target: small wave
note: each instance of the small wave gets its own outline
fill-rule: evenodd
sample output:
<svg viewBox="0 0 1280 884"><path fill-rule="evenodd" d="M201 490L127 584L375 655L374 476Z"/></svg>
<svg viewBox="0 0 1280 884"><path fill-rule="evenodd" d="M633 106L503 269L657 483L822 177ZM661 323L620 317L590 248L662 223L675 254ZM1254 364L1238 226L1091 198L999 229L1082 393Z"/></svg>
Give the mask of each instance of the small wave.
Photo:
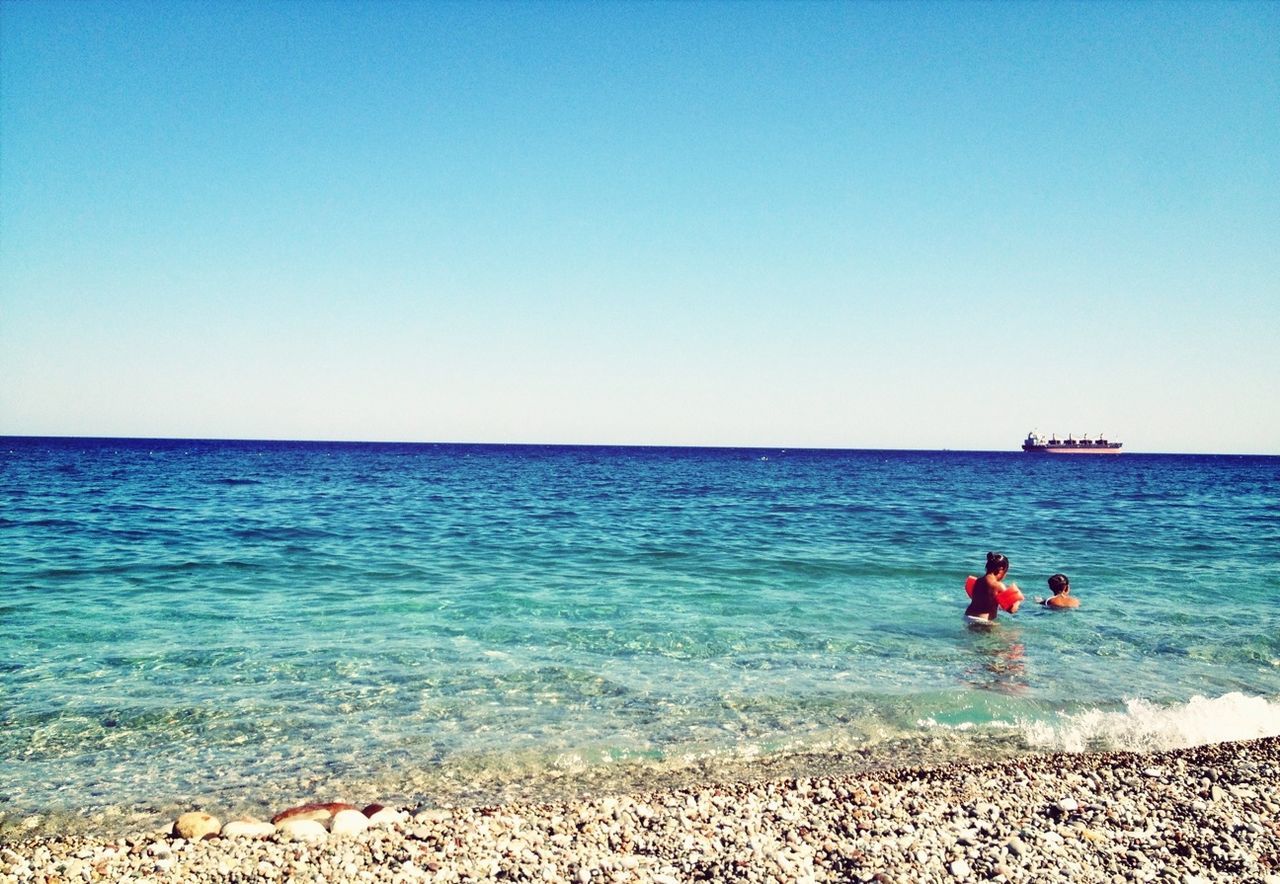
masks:
<svg viewBox="0 0 1280 884"><path fill-rule="evenodd" d="M233 536L239 541L262 541L283 542L301 540L311 540L333 537L332 533L323 529L295 526L271 527L246 527L238 529L232 532ZM309 551L305 546L299 546L295 549L303 551Z"/></svg>
<svg viewBox="0 0 1280 884"><path fill-rule="evenodd" d="M47 518L42 518L24 522L4 520L1 524L7 524L20 525L30 528L62 528L81 529L84 527L83 523L69 519Z"/></svg>
<svg viewBox="0 0 1280 884"><path fill-rule="evenodd" d="M1125 711L1086 710L1074 713L1060 713L1055 721L1019 721L1016 725L1033 748L1069 752L1112 750L1129 751L1154 751L1182 748L1220 742L1280 736L1280 702L1233 692L1216 698L1194 697L1185 704L1163 706L1141 699L1127 700Z"/></svg>

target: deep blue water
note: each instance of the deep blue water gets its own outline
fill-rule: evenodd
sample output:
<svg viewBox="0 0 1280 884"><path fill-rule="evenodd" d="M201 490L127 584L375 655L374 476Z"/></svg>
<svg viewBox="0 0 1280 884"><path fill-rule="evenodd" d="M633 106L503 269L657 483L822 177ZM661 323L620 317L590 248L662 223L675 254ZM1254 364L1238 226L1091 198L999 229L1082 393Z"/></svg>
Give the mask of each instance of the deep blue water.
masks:
<svg viewBox="0 0 1280 884"><path fill-rule="evenodd" d="M180 806L260 812L302 799L440 803L563 794L669 780L1053 749L1154 748L1280 732L1280 458L1146 455L1072 459L999 453L356 444L3 438L0 450L0 833L68 824L133 825ZM964 575L980 572L987 550L1005 551L1026 595L1046 594L1046 576L1065 571L1083 607L1060 614L1029 606L988 631L962 626Z"/></svg>

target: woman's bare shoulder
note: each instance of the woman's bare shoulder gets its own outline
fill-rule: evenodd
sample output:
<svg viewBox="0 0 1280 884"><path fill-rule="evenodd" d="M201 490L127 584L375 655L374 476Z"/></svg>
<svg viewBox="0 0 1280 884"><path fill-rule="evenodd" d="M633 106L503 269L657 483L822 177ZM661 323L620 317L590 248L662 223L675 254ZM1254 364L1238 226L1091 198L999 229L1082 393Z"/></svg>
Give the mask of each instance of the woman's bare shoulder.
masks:
<svg viewBox="0 0 1280 884"><path fill-rule="evenodd" d="M1054 596L1045 600L1044 604L1047 607L1064 609L1067 608L1078 608L1080 603L1077 599L1067 596Z"/></svg>

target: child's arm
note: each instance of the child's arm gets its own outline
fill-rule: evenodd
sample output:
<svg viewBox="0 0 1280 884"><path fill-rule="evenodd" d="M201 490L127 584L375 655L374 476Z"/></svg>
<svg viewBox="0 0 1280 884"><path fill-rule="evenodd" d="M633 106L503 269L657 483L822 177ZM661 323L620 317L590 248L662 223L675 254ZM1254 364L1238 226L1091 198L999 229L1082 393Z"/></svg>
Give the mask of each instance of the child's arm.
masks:
<svg viewBox="0 0 1280 884"><path fill-rule="evenodd" d="M1021 602L1025 597L1016 584L1010 583L1007 587L1001 583L997 583L1000 588L997 592L997 600L1001 607L1009 613L1012 614L1016 612Z"/></svg>

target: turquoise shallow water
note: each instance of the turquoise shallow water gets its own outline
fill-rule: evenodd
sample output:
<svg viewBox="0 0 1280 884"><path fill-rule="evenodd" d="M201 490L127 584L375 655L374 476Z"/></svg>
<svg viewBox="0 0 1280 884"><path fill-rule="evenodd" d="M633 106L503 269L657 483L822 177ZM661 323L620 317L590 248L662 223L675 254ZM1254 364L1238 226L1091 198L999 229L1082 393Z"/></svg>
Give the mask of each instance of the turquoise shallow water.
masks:
<svg viewBox="0 0 1280 884"><path fill-rule="evenodd" d="M436 803L542 797L675 779L891 763L1046 749L1155 748L1280 732L1280 458L1121 455L1117 458L1052 458L1010 453L878 452L0 439L0 832L69 825L132 825L181 805L257 811L308 798ZM1012 579L1033 596L1055 570L1069 574L1082 609L1056 614L1029 606L990 631L963 627L963 577L980 569L989 548L1009 554Z"/></svg>

